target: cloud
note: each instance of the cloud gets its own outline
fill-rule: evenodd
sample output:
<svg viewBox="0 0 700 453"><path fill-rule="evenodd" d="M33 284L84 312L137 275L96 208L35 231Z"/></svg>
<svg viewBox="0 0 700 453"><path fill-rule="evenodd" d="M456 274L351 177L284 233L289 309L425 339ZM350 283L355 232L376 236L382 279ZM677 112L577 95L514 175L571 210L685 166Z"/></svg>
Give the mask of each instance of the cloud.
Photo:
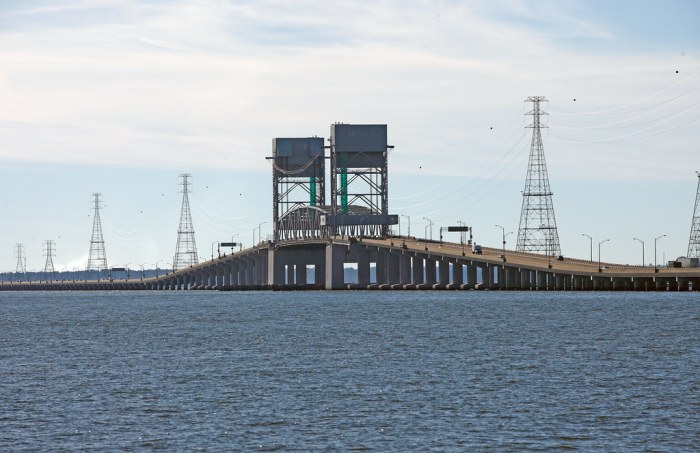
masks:
<svg viewBox="0 0 700 453"><path fill-rule="evenodd" d="M271 137L282 135L327 135L330 122L389 122L391 137L403 154L419 160L445 163L432 165L431 172L448 174L463 165L486 164L507 151L498 147L523 124L523 99L532 94L547 94L554 110L598 110L623 105L673 84L676 66L691 71L700 66L690 57L645 54L641 49L625 55L590 53L558 43L572 38L594 42L615 40L613 31L576 15L576 8L516 2L484 3L475 8L452 2L384 2L368 5L345 2L190 2L169 4L121 0L84 4L69 3L4 12L0 20L16 24L2 33L0 94L8 107L0 116L0 137L5 145L0 152L0 159L44 162L119 163L138 166L170 165L264 169ZM620 137L639 138L633 148L647 154L669 138L688 142L697 113L698 94L691 92L697 79L692 79L646 104L637 105L644 112L687 91L687 99L647 117L644 125L592 135L584 114L572 118L577 129L556 130L560 115L551 111L551 148L577 149L566 161L578 170L590 160L579 157L581 148L599 164L614 165L606 150ZM628 165L645 175L649 168L633 161ZM397 168L412 168L409 162L398 158Z"/></svg>

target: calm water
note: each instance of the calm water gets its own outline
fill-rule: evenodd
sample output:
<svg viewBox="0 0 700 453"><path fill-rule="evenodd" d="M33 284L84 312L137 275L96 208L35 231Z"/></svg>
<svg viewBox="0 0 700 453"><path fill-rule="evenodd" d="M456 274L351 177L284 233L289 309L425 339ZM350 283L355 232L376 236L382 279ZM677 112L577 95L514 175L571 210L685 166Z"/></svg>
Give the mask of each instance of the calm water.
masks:
<svg viewBox="0 0 700 453"><path fill-rule="evenodd" d="M614 451L694 451L700 442L700 295L692 294L433 292L357 292L227 293L198 292L120 293L0 293L0 451L33 450L245 450L508 451L568 449Z"/></svg>

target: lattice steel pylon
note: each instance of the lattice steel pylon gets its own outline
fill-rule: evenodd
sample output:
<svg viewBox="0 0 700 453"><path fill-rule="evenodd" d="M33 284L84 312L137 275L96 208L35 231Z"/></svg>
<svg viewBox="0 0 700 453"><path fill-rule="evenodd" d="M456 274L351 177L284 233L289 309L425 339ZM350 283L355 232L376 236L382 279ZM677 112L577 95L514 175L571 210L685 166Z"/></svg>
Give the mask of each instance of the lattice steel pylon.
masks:
<svg viewBox="0 0 700 453"><path fill-rule="evenodd" d="M696 172L698 179L698 183L693 218L691 227L687 257L692 258L700 258L700 172Z"/></svg>
<svg viewBox="0 0 700 453"><path fill-rule="evenodd" d="M24 255L24 245L21 243L17 243L15 246L15 252L17 260L16 267L16 274L26 275L26 258Z"/></svg>
<svg viewBox="0 0 700 453"><path fill-rule="evenodd" d="M44 243L44 250L46 259L45 264L44 271L45 277L48 281L49 275L53 276L54 270L53 257L54 259L54 241L50 240L46 240Z"/></svg>
<svg viewBox="0 0 700 453"><path fill-rule="evenodd" d="M541 116L548 113L540 111L540 103L548 100L543 96L530 96L525 101L533 103L533 108L527 115L533 115L533 123L525 127L533 129L527 176L523 193L523 199L516 250L526 252L543 253L548 255L557 256L561 254L561 250L552 200L552 194L549 183L540 128L547 128L540 121Z"/></svg>
<svg viewBox="0 0 700 453"><path fill-rule="evenodd" d="M108 266L106 257L104 240L102 230L100 215L101 206L100 201L101 193L93 193L94 203L93 225L90 245L89 256L86 270L90 271L93 270L99 271L108 269Z"/></svg>
<svg viewBox="0 0 700 453"><path fill-rule="evenodd" d="M188 195L190 191L190 174L181 174L182 182L181 181L183 198L182 201L181 212L176 249L173 261L173 269L177 270L191 266L198 263L197 251Z"/></svg>

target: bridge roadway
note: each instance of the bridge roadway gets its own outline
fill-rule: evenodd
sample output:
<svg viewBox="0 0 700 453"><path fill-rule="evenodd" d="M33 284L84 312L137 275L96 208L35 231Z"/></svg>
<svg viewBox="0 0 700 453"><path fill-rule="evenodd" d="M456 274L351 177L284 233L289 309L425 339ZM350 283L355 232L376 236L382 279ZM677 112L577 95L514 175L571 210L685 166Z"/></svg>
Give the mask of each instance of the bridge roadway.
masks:
<svg viewBox="0 0 700 453"><path fill-rule="evenodd" d="M263 242L244 250L155 278L126 281L69 281L6 283L0 284L0 290L221 290L316 289L479 289L502 290L609 290L700 291L700 269L683 269L659 268L602 263L600 271L597 262L567 258L561 261L542 255L506 250L504 259L502 249L482 247L482 254L472 254L470 246L453 243L420 240L415 238L393 237L388 239L360 238L310 239L273 243ZM357 269L357 282L344 282L345 267L349 262Z"/></svg>

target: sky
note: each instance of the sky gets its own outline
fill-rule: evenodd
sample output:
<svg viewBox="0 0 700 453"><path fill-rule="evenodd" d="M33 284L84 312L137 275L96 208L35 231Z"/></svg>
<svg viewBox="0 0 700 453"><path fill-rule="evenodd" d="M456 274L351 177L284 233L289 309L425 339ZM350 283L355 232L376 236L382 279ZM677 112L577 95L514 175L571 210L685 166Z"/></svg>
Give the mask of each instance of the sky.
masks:
<svg viewBox="0 0 700 453"><path fill-rule="evenodd" d="M259 228L263 238L271 234L271 143L273 137L329 137L331 123L387 124L392 151L389 157L389 209L400 216L402 233L424 237L429 218L437 228L462 221L473 227L475 240L487 246L501 246L501 224L508 233L506 248L515 248L530 144L527 96L546 96L543 141L562 252L567 257L590 258L592 238L594 260L601 240L601 260L641 265L643 240L646 263L653 263L655 237L658 262L686 255L700 165L700 1L644 1L313 1L4 0L0 5L0 170L4 195L0 201L0 271L16 270L15 244L24 244L28 270L44 269L44 240L54 240L54 264L59 271L85 268L92 229L92 193L102 193L101 217L108 264L117 267L167 267L175 253L181 201L179 174L192 174L191 208L199 255L209 259L217 241L238 241L249 247Z"/></svg>

